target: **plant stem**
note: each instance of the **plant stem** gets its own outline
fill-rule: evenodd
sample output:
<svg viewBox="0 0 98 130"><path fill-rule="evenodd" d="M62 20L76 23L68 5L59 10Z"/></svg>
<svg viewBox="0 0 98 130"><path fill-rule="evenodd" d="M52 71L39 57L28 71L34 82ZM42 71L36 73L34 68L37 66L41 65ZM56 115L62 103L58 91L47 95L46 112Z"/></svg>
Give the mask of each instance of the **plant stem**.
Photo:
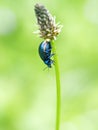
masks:
<svg viewBox="0 0 98 130"><path fill-rule="evenodd" d="M60 87L60 75L59 70L58 59L55 46L54 41L52 41L52 48L54 55L54 59L55 69L56 83L56 90L57 88L56 92L57 90L56 95L56 101L57 99L56 104L56 130L59 130L60 128L60 112L61 104L61 100Z"/></svg>

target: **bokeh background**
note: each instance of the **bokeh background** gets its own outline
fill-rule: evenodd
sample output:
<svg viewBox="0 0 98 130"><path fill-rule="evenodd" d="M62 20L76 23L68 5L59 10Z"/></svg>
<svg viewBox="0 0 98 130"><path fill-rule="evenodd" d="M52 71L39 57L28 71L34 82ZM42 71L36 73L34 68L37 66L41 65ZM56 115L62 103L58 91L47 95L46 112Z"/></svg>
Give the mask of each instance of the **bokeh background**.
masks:
<svg viewBox="0 0 98 130"><path fill-rule="evenodd" d="M34 5L37 3L42 3L49 9L52 14L56 16L56 21L61 23L63 26L62 31L55 43L56 45L60 68L61 76L62 103L61 116L61 130L98 130L98 0L34 0L0 0L0 130L55 130L55 113L56 91L55 80L54 67L51 69L42 70L46 67L41 60L38 54L38 47L42 40L36 35L33 32L37 30L36 24L36 20L34 12Z"/></svg>

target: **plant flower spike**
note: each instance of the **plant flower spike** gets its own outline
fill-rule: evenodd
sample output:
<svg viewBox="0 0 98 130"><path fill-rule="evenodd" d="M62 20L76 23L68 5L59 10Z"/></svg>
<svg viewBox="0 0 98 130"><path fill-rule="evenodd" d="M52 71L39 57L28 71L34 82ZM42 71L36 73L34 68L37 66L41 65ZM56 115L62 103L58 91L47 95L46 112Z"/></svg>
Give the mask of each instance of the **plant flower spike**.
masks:
<svg viewBox="0 0 98 130"><path fill-rule="evenodd" d="M56 100L57 98L56 109L56 130L59 130L60 128L60 107L61 103L60 86L60 77L58 61L57 54L56 52L54 40L56 40L57 35L60 33L62 27L58 22L56 25L55 21L55 17L53 17L50 13L45 7L46 6L44 6L40 4L36 4L34 10L35 10L35 14L37 19L37 22L39 29L37 32L38 33L40 37L44 39L39 46L39 54L44 63L50 68L53 67L50 65L54 64L55 68L56 82L57 92L57 96ZM51 49L53 53L52 55L51 53ZM51 58L53 55L53 61Z"/></svg>

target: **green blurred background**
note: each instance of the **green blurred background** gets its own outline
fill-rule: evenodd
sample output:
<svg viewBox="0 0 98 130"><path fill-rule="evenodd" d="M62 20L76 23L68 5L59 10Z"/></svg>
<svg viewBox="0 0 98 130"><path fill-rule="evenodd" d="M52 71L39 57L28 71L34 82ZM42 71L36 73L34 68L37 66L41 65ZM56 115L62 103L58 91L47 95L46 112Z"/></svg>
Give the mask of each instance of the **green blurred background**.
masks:
<svg viewBox="0 0 98 130"><path fill-rule="evenodd" d="M32 33L37 30L36 24L36 20L34 12L34 5L37 3L42 3L49 9L53 16L56 15L56 21L59 22L60 21L63 26L62 31L55 43L59 60L61 76L62 103L61 116L61 130L98 130L98 0L36 0L0 0L0 130L55 130L55 111L56 89L55 82L54 67L51 69L42 70L46 67L41 60L38 54L38 47L42 40L36 35Z"/></svg>

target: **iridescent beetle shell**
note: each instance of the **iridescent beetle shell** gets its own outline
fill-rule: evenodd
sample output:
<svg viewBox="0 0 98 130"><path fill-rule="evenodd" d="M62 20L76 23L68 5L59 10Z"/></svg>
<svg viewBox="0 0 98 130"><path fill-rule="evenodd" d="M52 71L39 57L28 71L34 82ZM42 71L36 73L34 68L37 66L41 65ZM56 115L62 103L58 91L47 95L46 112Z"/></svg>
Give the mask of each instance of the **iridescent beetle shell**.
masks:
<svg viewBox="0 0 98 130"><path fill-rule="evenodd" d="M46 65L50 68L53 67L51 65L55 62L50 58L55 54L51 54L51 49L52 49L50 41L43 41L39 46L39 53L40 57Z"/></svg>

